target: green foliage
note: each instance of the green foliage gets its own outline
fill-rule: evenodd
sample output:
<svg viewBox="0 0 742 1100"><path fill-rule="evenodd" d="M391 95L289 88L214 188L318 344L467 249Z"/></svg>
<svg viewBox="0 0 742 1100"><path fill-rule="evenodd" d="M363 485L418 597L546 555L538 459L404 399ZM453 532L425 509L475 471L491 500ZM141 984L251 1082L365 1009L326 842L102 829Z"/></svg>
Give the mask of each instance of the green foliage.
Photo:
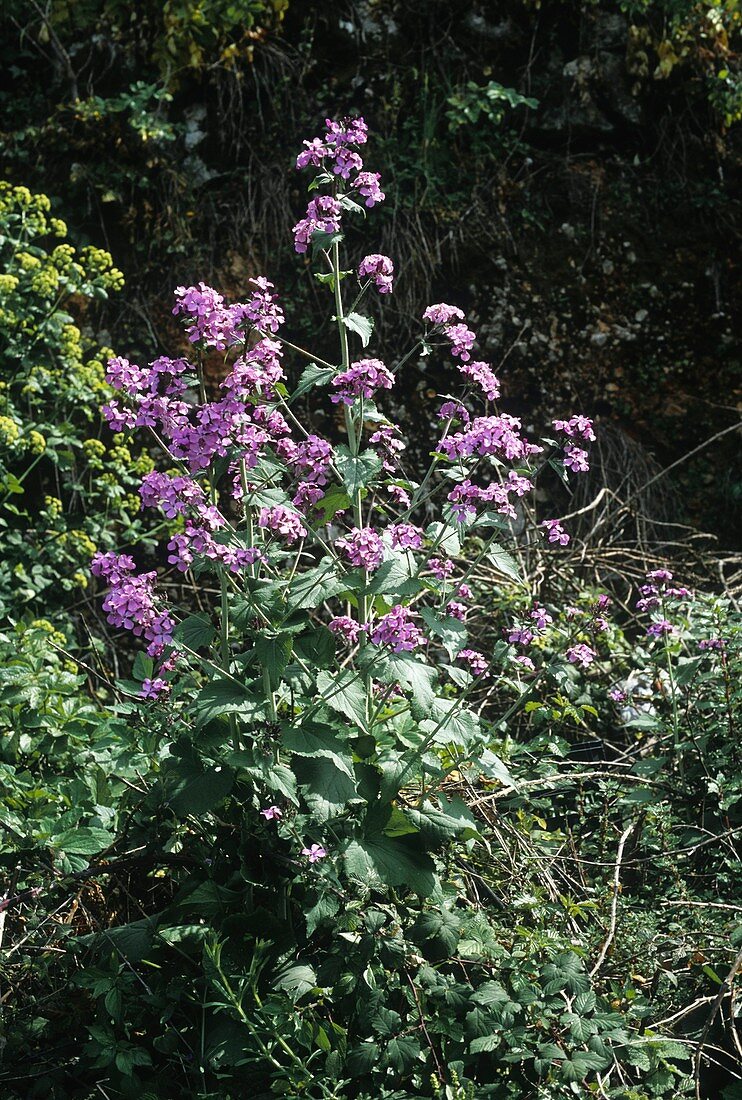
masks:
<svg viewBox="0 0 742 1100"><path fill-rule="evenodd" d="M114 529L104 530L105 516L126 526L129 538L137 538L140 501L136 495L137 477L152 467L146 453L134 457L127 444L102 442L99 405L111 391L105 381L105 362L111 351L100 346L78 326L69 308L80 316L123 286L123 278L107 252L91 246L77 251L68 243L65 223L50 214L49 198L0 182L0 411L0 607L5 615L47 611L88 585L88 562L95 549L113 544Z"/></svg>

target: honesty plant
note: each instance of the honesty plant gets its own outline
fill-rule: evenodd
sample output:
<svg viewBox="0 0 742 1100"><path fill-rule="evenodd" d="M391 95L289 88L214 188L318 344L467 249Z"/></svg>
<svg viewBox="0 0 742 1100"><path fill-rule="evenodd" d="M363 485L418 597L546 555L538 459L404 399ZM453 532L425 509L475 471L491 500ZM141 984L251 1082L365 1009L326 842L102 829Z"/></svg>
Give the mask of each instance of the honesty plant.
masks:
<svg viewBox="0 0 742 1100"><path fill-rule="evenodd" d="M110 361L108 380L121 394L103 410L114 433L145 428L159 447L169 470L148 473L141 486L142 505L178 522L167 545L167 561L179 572L216 573L222 596L210 615L183 617L167 605L154 572L138 574L129 555L97 554L92 571L109 585L103 606L111 623L144 638L152 663L140 693L144 700L162 699L225 737L224 763L252 780L255 813L269 819L310 863L342 855L346 873L372 884L408 885L423 894L432 890L435 866L429 851L476 825L466 807L439 794L447 773L476 758L478 771L501 779L506 769L488 748L493 735L469 704L473 688L490 675L529 676L536 665L523 651L553 623L552 615L537 605L489 655L468 646L469 575L484 556L512 575L515 564L497 542L507 536L542 467L586 471L585 442L594 438L591 420L579 415L553 423L559 440L529 441L518 419L495 408L501 386L490 365L473 357L477 338L459 307L441 303L425 308L418 343L392 365L366 355L374 323L358 309L365 295L393 293L394 265L389 257L367 254L354 272L341 262L344 222L385 200L378 174L366 170L359 151L368 141L363 119L328 120L324 135L305 142L296 167L315 169L306 215L294 227L295 249L317 261L316 277L332 297L338 344L336 362L316 358L284 337L285 318L270 281L257 277L245 302L230 304L206 284L177 288L175 309L194 348L194 362L161 357L143 369L119 358ZM438 414L442 426L427 469L416 477L404 462L405 440L382 406L406 362L448 347L459 384L459 394L442 397ZM345 439L324 439L303 427L294 413L295 400L309 392L318 403L325 394L343 415ZM227 374L214 395L207 391L202 358L210 348L223 352ZM596 655L581 627L565 639L566 660L587 667ZM310 360L292 394L286 386L285 361ZM178 678L186 666L198 673L203 686L192 701ZM556 519L540 523L547 540L565 545L570 538Z"/></svg>

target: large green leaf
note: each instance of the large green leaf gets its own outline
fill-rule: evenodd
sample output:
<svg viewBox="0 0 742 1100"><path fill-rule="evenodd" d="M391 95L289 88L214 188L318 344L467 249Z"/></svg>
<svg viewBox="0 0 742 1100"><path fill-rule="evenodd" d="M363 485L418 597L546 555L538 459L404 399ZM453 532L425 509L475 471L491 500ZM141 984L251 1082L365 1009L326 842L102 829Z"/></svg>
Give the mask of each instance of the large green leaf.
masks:
<svg viewBox="0 0 742 1100"><path fill-rule="evenodd" d="M367 347L370 341L374 326L373 319L354 312L352 312L343 318L344 323L348 329L356 333L360 336L363 348Z"/></svg>
<svg viewBox="0 0 742 1100"><path fill-rule="evenodd" d="M380 656L377 651L370 656L375 657L373 665L373 673L376 679L386 684L398 683L411 692L414 703L424 712L428 713L433 705L434 699L433 685L436 675L435 669L409 653L391 653Z"/></svg>
<svg viewBox="0 0 742 1100"><path fill-rule="evenodd" d="M297 386L292 395L291 402L314 388L327 385L336 372L333 368L320 367L315 363L309 363L300 376Z"/></svg>
<svg viewBox="0 0 742 1100"><path fill-rule="evenodd" d="M344 853L345 868L348 875L363 882L367 886L379 885L386 886L406 886L421 896L428 896L434 891L436 882L435 866L430 856L419 846L405 839L389 838L381 834L373 834L350 842Z"/></svg>
<svg viewBox="0 0 742 1100"><path fill-rule="evenodd" d="M452 699L443 699L436 697L432 702L430 708L431 717L420 722L421 729L428 735L434 734L433 742L440 745L453 744L465 749L470 747L480 735L480 725L478 716Z"/></svg>
<svg viewBox="0 0 742 1100"><path fill-rule="evenodd" d="M344 771L350 778L354 778L352 766L352 756L348 746L339 739L336 731L332 728L309 722L302 725L283 723L281 727L283 747L287 750L301 756L312 757L325 757L331 760L339 770Z"/></svg>
<svg viewBox="0 0 742 1100"><path fill-rule="evenodd" d="M287 597L287 605L290 611L316 607L332 597L347 590L349 578L340 575L332 558L326 557L315 567L295 576L291 583Z"/></svg>
<svg viewBox="0 0 742 1100"><path fill-rule="evenodd" d="M183 758L171 758L164 773L167 784L169 805L176 814L198 816L212 810L223 802L232 787L234 780L234 772L230 767L218 765L205 768L195 756L187 756Z"/></svg>
<svg viewBox="0 0 742 1100"><path fill-rule="evenodd" d="M328 707L344 715L363 729L367 728L366 709L366 696L364 684L353 671L346 669L337 674L321 671L316 678L317 688Z"/></svg>
<svg viewBox="0 0 742 1100"><path fill-rule="evenodd" d="M492 546L488 551L486 557L490 564L499 572L520 584L524 583L517 563L514 559L504 548L497 546Z"/></svg>
<svg viewBox="0 0 742 1100"><path fill-rule="evenodd" d="M206 615L199 614L188 617L176 626L173 637L194 651L211 644L216 635L216 631Z"/></svg>
<svg viewBox="0 0 742 1100"><path fill-rule="evenodd" d="M417 566L411 554L404 552L397 552L379 566L370 580L367 590L370 595L382 595L390 597L408 596L417 594L424 586L417 576Z"/></svg>
<svg viewBox="0 0 742 1100"><path fill-rule="evenodd" d="M59 834L50 838L48 845L67 854L92 855L100 852L109 847L113 842L113 837L106 829L96 826L81 826L66 830Z"/></svg>
<svg viewBox="0 0 742 1100"><path fill-rule="evenodd" d="M467 637L467 630L463 622L451 616L441 616L432 608L427 607L422 609L420 613L431 633L440 638L443 646L451 659L466 645Z"/></svg>
<svg viewBox="0 0 742 1100"><path fill-rule="evenodd" d="M293 762L293 770L305 801L316 820L324 822L341 813L350 802L359 801L354 780L345 769L338 767L332 759L325 757L312 758L298 757Z"/></svg>
<svg viewBox="0 0 742 1100"><path fill-rule="evenodd" d="M374 450L368 449L355 457L346 446L342 444L335 449L335 464L343 479L344 488L352 499L358 490L367 489L374 476L378 473L382 465L382 460Z"/></svg>
<svg viewBox="0 0 742 1100"><path fill-rule="evenodd" d="M290 633L279 633L274 635L262 635L255 640L255 649L256 657L263 672L267 674L271 690L275 691L278 687L292 651L293 642Z"/></svg>

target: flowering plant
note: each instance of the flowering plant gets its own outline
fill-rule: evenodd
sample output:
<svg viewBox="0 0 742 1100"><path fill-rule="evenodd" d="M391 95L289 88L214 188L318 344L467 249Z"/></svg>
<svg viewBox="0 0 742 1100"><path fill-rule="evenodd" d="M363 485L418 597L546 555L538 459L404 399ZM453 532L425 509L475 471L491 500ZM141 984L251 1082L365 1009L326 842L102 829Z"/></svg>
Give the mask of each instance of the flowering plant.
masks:
<svg viewBox="0 0 742 1100"><path fill-rule="evenodd" d="M420 340L391 366L366 355L374 324L360 309L364 296L393 294L394 264L388 257L370 253L351 271L341 261L344 220L363 215L385 199L379 175L365 168L361 153L369 136L363 119L328 120L324 135L305 142L296 164L314 170L306 214L294 227L295 249L319 264L316 276L332 298L338 353L335 363L312 355L284 336L285 317L271 282L256 277L246 301L230 304L206 284L176 288L174 314L182 319L195 359L160 357L144 368L117 357L109 361L107 380L119 393L103 409L113 432L148 431L171 468L146 474L139 489L143 507L158 508L176 524L167 546L167 562L182 575L218 578L219 601L210 611L184 617L167 604L155 571L141 573L130 554L98 553L91 568L108 587L103 604L110 624L144 639L148 656L140 662L142 700L172 707L184 723L209 732L210 766L230 783L248 780L255 809L291 844L293 857L371 886L405 886L425 896L436 888L435 851L455 837L476 835L476 821L464 804L443 794L447 776L476 762L477 773L500 781L508 772L492 750L493 729L471 705L473 691L501 665L526 678L534 665L521 651L552 619L539 607L489 654L470 648L466 623L472 570L486 557L512 577L517 567L500 542L508 537L540 470L549 463L563 474L587 470L586 442L594 438L591 421L581 415L553 422L557 439L532 443L517 418L497 409L501 385L489 364L474 357L477 339L460 308L440 302L423 310ZM437 348L449 349L461 392L441 397L440 434L427 469L418 478L406 467L402 435L383 405L412 356L427 356ZM324 392L343 416L344 439L325 439L302 426L295 413L296 399L309 393L319 401ZM203 357L213 349L223 353L226 373L215 395L208 392ZM570 537L556 519L540 524L547 540L564 545ZM567 660L587 666L595 654L580 641L567 650ZM309 359L293 391L287 387L286 362ZM344 290L355 283L351 306Z"/></svg>

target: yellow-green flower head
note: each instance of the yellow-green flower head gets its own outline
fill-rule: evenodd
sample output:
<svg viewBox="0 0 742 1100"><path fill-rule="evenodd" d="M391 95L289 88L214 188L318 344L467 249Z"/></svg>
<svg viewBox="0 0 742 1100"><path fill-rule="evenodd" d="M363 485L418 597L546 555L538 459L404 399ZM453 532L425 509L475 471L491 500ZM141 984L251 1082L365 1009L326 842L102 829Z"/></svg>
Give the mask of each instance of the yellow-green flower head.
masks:
<svg viewBox="0 0 742 1100"><path fill-rule="evenodd" d="M35 271L41 267L41 262L39 258L26 252L18 252L15 258L17 263L23 271L28 272Z"/></svg>
<svg viewBox="0 0 742 1100"><path fill-rule="evenodd" d="M53 217L49 221L50 231L56 236L62 238L66 236L68 231L66 223L61 219Z"/></svg>
<svg viewBox="0 0 742 1100"><path fill-rule="evenodd" d="M44 453L46 449L46 441L44 436L36 430L32 429L27 434L25 438L28 450L35 455L40 455Z"/></svg>
<svg viewBox="0 0 742 1100"><path fill-rule="evenodd" d="M0 444L9 447L16 443L20 436L20 429L18 424L11 417L5 416L0 416Z"/></svg>
<svg viewBox="0 0 742 1100"><path fill-rule="evenodd" d="M84 572L80 570L74 572L72 579L76 587L84 589L88 586L89 580L88 575Z"/></svg>
<svg viewBox="0 0 742 1100"><path fill-rule="evenodd" d="M97 551L97 546L85 531L74 529L68 532L68 541L75 552L79 552L83 557L88 558L92 557Z"/></svg>
<svg viewBox="0 0 742 1100"><path fill-rule="evenodd" d="M45 509L52 518L55 518L61 515L63 511L62 501L57 496L46 495L44 499Z"/></svg>
<svg viewBox="0 0 742 1100"><path fill-rule="evenodd" d="M17 277L11 274L2 274L0 277L0 297L5 297L13 293L16 289L19 283L19 281Z"/></svg>
<svg viewBox="0 0 742 1100"><path fill-rule="evenodd" d="M100 440L96 438L91 438L84 441L82 446L83 452L87 458L101 457L105 454L106 448L104 443Z"/></svg>

